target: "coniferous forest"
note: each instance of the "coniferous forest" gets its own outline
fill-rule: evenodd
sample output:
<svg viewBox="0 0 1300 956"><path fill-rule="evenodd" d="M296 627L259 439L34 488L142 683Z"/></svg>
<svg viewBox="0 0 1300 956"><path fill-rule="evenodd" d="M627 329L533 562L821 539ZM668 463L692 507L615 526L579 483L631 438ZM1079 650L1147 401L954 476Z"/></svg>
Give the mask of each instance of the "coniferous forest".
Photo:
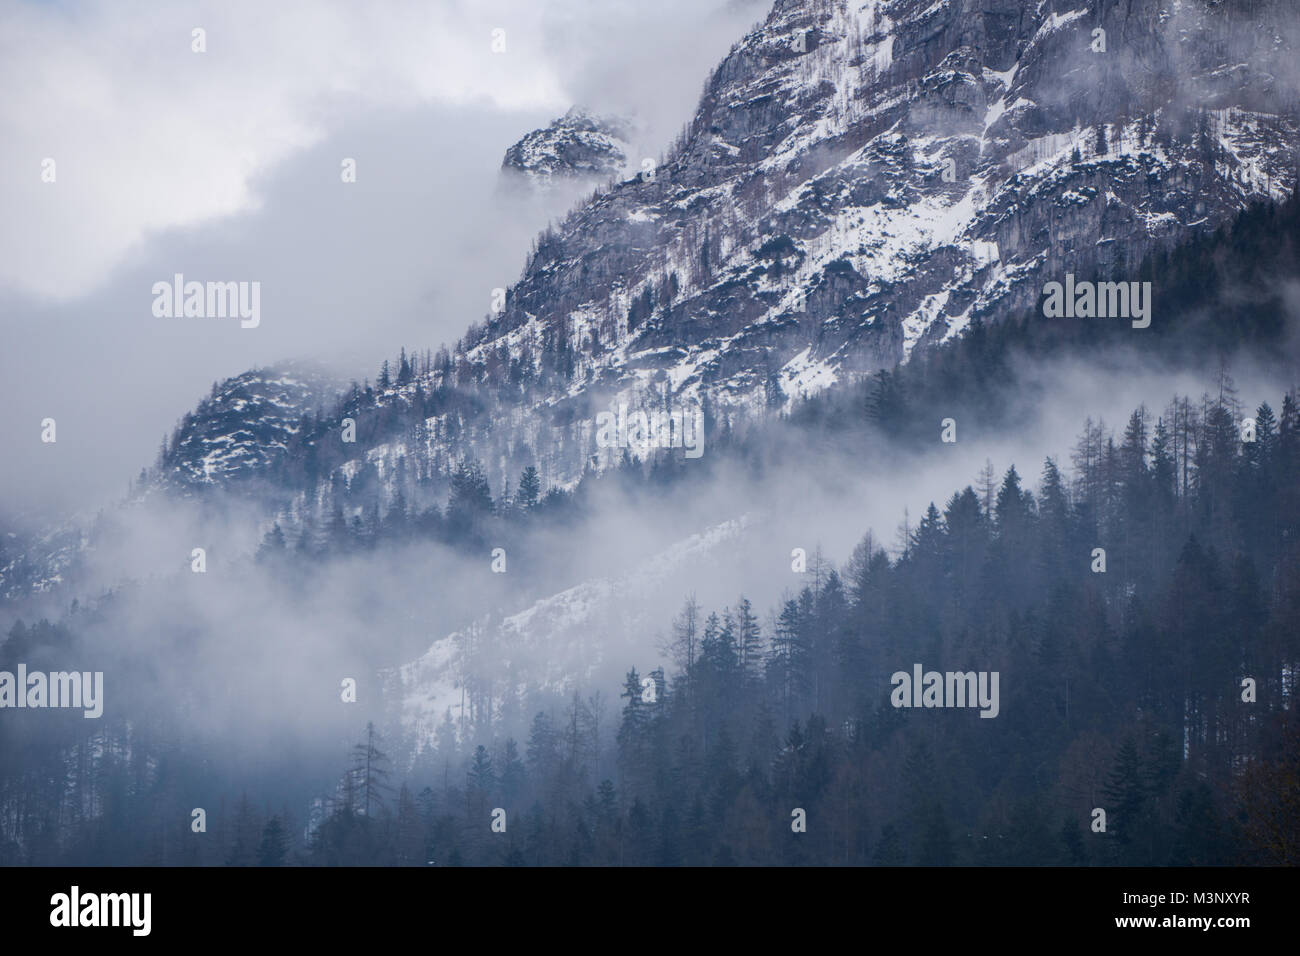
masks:
<svg viewBox="0 0 1300 956"><path fill-rule="evenodd" d="M369 927L367 893L468 900L466 875L325 873L327 868L976 867L980 872L870 875L876 917L974 929L1058 914L1055 938L1090 919L1127 927L1154 868L1185 868L1155 890L1206 894L1214 916L1159 910L1179 926L1250 926L1246 894L1300 858L1300 5L1290 0L660 0L655 4L568 0L297 6L238 4L189 16L136 4L105 18L85 3L0 5L0 66L25 79L1 113L0 270L0 867L29 867L19 921L62 929L131 925L158 892L160 926L205 909L240 932L269 912L299 932ZM552 919L598 898L532 883L511 898L494 872L486 909L536 899ZM333 919L303 913L293 895L349 899ZM103 909L104 921L78 924L78 886ZM997 867L1070 868L1053 879L1034 873L985 878ZM651 899L599 875L620 906Z"/></svg>
<svg viewBox="0 0 1300 956"><path fill-rule="evenodd" d="M1300 834L1300 746L1293 710L1300 631L1300 415L1294 392L1246 414L1226 373L1200 401L1177 397L1157 414L1139 407L1118 433L1089 420L1067 463L1046 459L1034 476L988 469L904 528L894 548L866 535L843 568L813 557L797 594L740 596L728 607L702 607L689 598L672 621L671 671L628 672L614 729L598 726L599 707L583 696L534 716L525 740L508 737L463 747L451 732L400 772L373 725L340 761L339 785L308 828L300 807L270 806L253 794L228 791L212 814L213 841L191 835L185 791L205 774L202 763L149 727L118 720L86 737L77 714L61 725L62 749L12 721L4 724L4 863L539 865L943 865L947 864L1196 865L1295 863ZM891 706L890 675L913 666L1000 673L1000 713L990 721L970 709L915 710ZM0 666L58 664L77 642L67 625L15 625L0 650ZM500 807L510 820L503 837L479 823ZM1242 441L1242 418L1254 420L1253 440ZM1105 832L1095 830L1095 810L1105 810ZM812 826L791 828L798 810Z"/></svg>
<svg viewBox="0 0 1300 956"><path fill-rule="evenodd" d="M895 540L866 535L841 567L813 553L796 590L738 595L728 606L704 607L692 597L663 613L671 666L642 673L631 667L617 701L591 689L520 719L518 733L446 723L419 753L385 727L359 727L331 775L304 768L306 790L279 787L280 767L236 774L169 730L166 713L117 711L91 727L76 713L9 712L0 727L0 863L195 865L1173 865L1294 864L1300 851L1300 730L1293 715L1300 639L1300 413L1295 390L1249 409L1222 363L1198 397L1176 395L1161 408L1136 408L1118 429L1086 417L1068 456L982 469L917 516L902 515ZM478 461L463 461L450 477L446 505L424 504L419 480L385 503L373 475L327 491L321 510L333 519L265 533L254 564L293 592L310 596L323 566L434 543L471 556L498 542L540 566L536 593L567 583L548 563L537 532L566 533L612 485L653 511L718 480L728 462L760 473L794 450L834 441L872 458L933 440L933 424L954 405L978 437L1016 428L1031 417L1036 384L1025 369L1065 354L1101 365L1114 358L1123 331L1085 325L1048 327L1029 316L987 328L977 319L959 342L843 390L810 398L764 426L710 422L709 455L696 464L665 454L586 476L571 490L545 487L532 466L495 496ZM1288 347L1282 299L1248 294L1230 279L1251 263L1272 277L1294 273L1300 202L1245 211L1234 226L1144 267L1184 318L1181 333L1157 330L1143 357L1175 366L1224 347L1235 332L1265 351ZM16 622L0 645L0 669L90 667L109 650L86 644L81 632L113 618L129 587L54 621ZM890 676L918 664L926 670L999 673L999 716L983 720L975 708L895 708ZM207 832L193 832L191 810L206 807ZM509 820L503 835L484 823L500 808Z"/></svg>

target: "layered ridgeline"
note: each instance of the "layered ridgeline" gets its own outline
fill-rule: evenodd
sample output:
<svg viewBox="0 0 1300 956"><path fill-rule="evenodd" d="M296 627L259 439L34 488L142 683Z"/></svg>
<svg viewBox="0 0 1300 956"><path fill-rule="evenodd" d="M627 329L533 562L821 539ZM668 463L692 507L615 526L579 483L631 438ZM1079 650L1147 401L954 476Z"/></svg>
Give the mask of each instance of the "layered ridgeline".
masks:
<svg viewBox="0 0 1300 956"><path fill-rule="evenodd" d="M143 486L188 494L216 488L272 490L272 513L286 528L357 517L363 508L444 504L453 472L466 459L481 460L491 490L512 490L523 468L536 466L542 488L572 486L586 470L646 453L598 438L601 411L701 412L708 438L808 395L897 364L959 335L976 316L989 323L1038 306L1045 284L1071 276L1134 281L1150 254L1223 224L1251 201L1279 199L1293 189L1297 141L1293 14L1289 2L1013 0L778 0L765 22L738 43L708 79L695 117L654 167L602 189L538 239L519 282L493 297L499 307L452 348L397 357L372 387L330 388L285 369L255 370L221 385L179 425ZM59 572L31 560L21 577L39 588L57 580ZM1173 322L1155 302L1152 323ZM68 550L51 539L34 550Z"/></svg>
<svg viewBox="0 0 1300 956"><path fill-rule="evenodd" d="M312 454L318 482L374 464L386 476L405 458L410 479L428 473L437 488L462 457L481 459L493 489L511 485L525 466L536 465L546 486L570 484L590 465L606 466L624 451L597 443L596 415L604 409L704 405L710 427L748 417L842 381L908 360L916 350L956 337L976 315L990 321L1036 306L1046 282L1075 276L1137 280L1138 266L1152 251L1223 223L1252 200L1281 198L1293 187L1297 128L1287 76L1293 55L1287 3L1211 4L1199 0L1104 2L779 0L764 24L740 41L708 80L696 115L656 167L599 192L539 239L521 280L499 297L500 312L473 326L454 348L423 355L367 392L356 389L322 421L303 422L299 455ZM198 414L183 430L158 475L166 484L203 485L228 476L220 462L196 463L223 443L214 435L199 449L186 439L209 427ZM357 444L340 442L343 417L357 421Z"/></svg>

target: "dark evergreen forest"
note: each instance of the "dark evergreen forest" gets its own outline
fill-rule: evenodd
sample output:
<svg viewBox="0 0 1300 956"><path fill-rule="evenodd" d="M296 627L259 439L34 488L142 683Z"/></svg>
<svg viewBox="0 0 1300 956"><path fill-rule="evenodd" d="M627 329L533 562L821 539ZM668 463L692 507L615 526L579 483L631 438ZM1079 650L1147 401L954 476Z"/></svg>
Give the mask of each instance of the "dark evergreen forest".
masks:
<svg viewBox="0 0 1300 956"><path fill-rule="evenodd" d="M689 597L672 618L672 669L628 673L615 728L602 727L590 698L536 714L524 739L495 736L464 746L445 734L406 771L396 742L361 727L352 753L339 752L339 783L315 813L234 779L168 735L163 721L109 715L91 731L77 713L10 713L0 729L0 864L405 865L1166 865L1293 864L1300 860L1300 731L1294 715L1300 636L1300 412L1295 390L1253 409L1241 407L1232 379L1222 370L1199 398L1176 396L1162 409L1137 408L1117 433L1089 419L1069 456L975 475L885 543L866 536L843 568L813 557L796 593L740 595L730 607L702 607ZM528 560L530 529L575 523L600 483L620 483L651 507L710 479L721 460L764 469L788 442L846 441L871 451L935 440L940 414L957 404L979 432L1016 427L1034 398L1017 393L1022 360L1064 355L1099 361L1120 333L1093 323L1054 326L1029 317L988 327L977 321L961 342L847 390L802 403L776 427L711 425L709 457L692 470L670 455L586 478L571 492L542 488L533 468L496 496L473 461L457 469L446 507L371 506L365 518L318 527L269 533L256 559L297 589L312 587L309 560L427 539L474 551L505 539ZM1147 358L1175 363L1237 345L1288 348L1281 277L1296 274L1300 205L1248 210L1235 226L1142 267L1180 327L1151 329ZM987 720L972 709L897 709L890 704L890 675L920 662L927 670L999 672L1000 714ZM0 668L84 666L78 614L112 614L112 598L57 622L17 623L0 646ZM191 807L208 807L208 834L191 832ZM492 830L496 809L505 810L505 833ZM371 495L364 483L339 495Z"/></svg>
<svg viewBox="0 0 1300 956"><path fill-rule="evenodd" d="M787 600L739 598L730 608L705 609L688 600L674 622L674 673L629 671L616 736L604 741L580 696L564 711L537 713L526 741L503 739L463 752L445 745L401 781L373 734L357 746L328 814L308 840L298 811L261 807L254 795L228 794L215 841L193 837L179 777L202 771L194 755L151 747L149 733L119 721L92 743L74 717L64 721L65 746L97 769L83 778L47 736L24 736L20 721L5 722L5 862L558 865L789 864L1205 864L1297 862L1300 786L1294 703L1300 636L1300 416L1294 393L1253 411L1254 441L1244 441L1231 380L1198 403L1178 398L1159 416L1137 409L1119 436L1090 424L1079 438L1069 469L1048 458L1032 491L1014 466L998 479L986 474L923 514L894 558L868 535L842 570L813 561L804 588ZM1003 698L995 720L961 709L896 709L889 703L889 675L918 662L944 670L999 671ZM57 664L75 639L65 625L14 626L0 652L0 666ZM506 810L506 833L492 832L491 814ZM1092 829L1094 807L1108 814L1105 833ZM791 830L796 807L806 813L806 833ZM1106 549L1105 572L1094 570L1097 547ZM775 625L760 623L769 604Z"/></svg>
<svg viewBox="0 0 1300 956"><path fill-rule="evenodd" d="M358 814L359 793L382 784L364 772L300 858L305 862L440 862L493 865L916 864L1200 865L1297 862L1300 739L1292 712L1300 637L1300 483L1300 415L1294 394L1255 410L1255 442L1242 442L1229 383L1201 407L1179 399L1157 420L1137 409L1118 438L1090 425L1078 442L1071 479L1049 458L1032 493L1014 467L927 510L894 561L868 537L845 569L811 567L809 584L782 604L770 633L745 596L731 608L703 609L688 601L674 623L676 675L654 672L653 702L647 704L642 675L629 670L616 743L604 754L581 698L564 713L538 713L525 742L509 740L459 756L453 783L399 791L378 815ZM998 670L1005 693L998 718L986 721L969 711L895 709L888 703L889 675L915 659L951 669ZM492 834L488 816L496 806L507 810L508 832ZM1106 572L1093 571L1092 548L1106 548ZM1091 811L1107 810L1107 830L1093 832ZM807 832L791 831L795 807L807 813Z"/></svg>

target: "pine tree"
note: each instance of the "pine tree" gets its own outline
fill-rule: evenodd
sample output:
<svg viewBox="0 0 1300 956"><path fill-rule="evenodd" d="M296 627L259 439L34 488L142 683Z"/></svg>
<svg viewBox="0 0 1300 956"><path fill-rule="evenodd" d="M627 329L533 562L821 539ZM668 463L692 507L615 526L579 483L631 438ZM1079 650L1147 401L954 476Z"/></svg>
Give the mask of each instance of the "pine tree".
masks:
<svg viewBox="0 0 1300 956"><path fill-rule="evenodd" d="M1076 498L1087 506L1090 513L1096 514L1101 506L1102 492L1102 463L1105 449L1106 431L1103 421L1094 422L1089 416L1085 421L1083 432L1072 453L1071 459L1076 475Z"/></svg>
<svg viewBox="0 0 1300 956"><path fill-rule="evenodd" d="M529 510L536 506L539 500L541 489L539 474L535 466L529 465L521 473L516 496L516 504L520 509Z"/></svg>
<svg viewBox="0 0 1300 956"><path fill-rule="evenodd" d="M903 866L906 862L906 857L901 836L897 827L892 824L887 824L882 829L880 838L877 842L873 855L873 863L877 866Z"/></svg>
<svg viewBox="0 0 1300 956"><path fill-rule="evenodd" d="M472 759L472 763L468 772L467 779L470 790L485 797L496 789L496 776L493 768L492 759L485 746L480 743L475 749Z"/></svg>
<svg viewBox="0 0 1300 956"><path fill-rule="evenodd" d="M627 701L622 712L622 718L617 738L621 757L632 762L639 758L649 714L643 702L643 688L637 671L634 666L626 675L623 691L619 696Z"/></svg>
<svg viewBox="0 0 1300 956"><path fill-rule="evenodd" d="M283 555L286 550L286 544L283 532L277 521L266 534L258 550L256 558L260 562L272 560Z"/></svg>
<svg viewBox="0 0 1300 956"><path fill-rule="evenodd" d="M1139 754L1134 739L1130 736L1125 738L1117 755L1103 794L1107 802L1107 818L1108 832L1114 831L1117 840L1124 845L1132 844L1138 837L1141 831L1144 809L1147 797Z"/></svg>
<svg viewBox="0 0 1300 956"><path fill-rule="evenodd" d="M225 862L227 866L254 866L257 862L258 852L258 835L261 828L254 810L246 794L243 794L238 802L232 827L232 844Z"/></svg>
<svg viewBox="0 0 1300 956"><path fill-rule="evenodd" d="M737 606L736 631L736 645L739 667L742 679L758 679L762 664L762 649L763 641L758 620L754 614L750 601L742 595Z"/></svg>
<svg viewBox="0 0 1300 956"><path fill-rule="evenodd" d="M366 742L353 747L353 764L350 774L357 796L357 804L355 808L368 818L384 804L385 796L392 789L386 782L389 775L387 768L388 757L377 746L377 737L373 723L367 722Z"/></svg>
<svg viewBox="0 0 1300 956"><path fill-rule="evenodd" d="M398 806L395 837L395 860L402 865L424 865L426 855L424 841L424 829L417 806L406 784L402 784L398 793Z"/></svg>
<svg viewBox="0 0 1300 956"><path fill-rule="evenodd" d="M1151 472L1155 499L1167 508L1177 493L1176 482L1176 466L1173 448L1173 438L1163 418L1159 418L1154 428L1151 449Z"/></svg>
<svg viewBox="0 0 1300 956"><path fill-rule="evenodd" d="M794 600L786 600L776 625L769 671L782 705L783 722L788 724L807 691L809 684L807 669L807 649L802 638L802 622L798 603Z"/></svg>
<svg viewBox="0 0 1300 956"><path fill-rule="evenodd" d="M277 867L283 865L287 854L287 840L284 828L278 816L272 816L263 829L257 852L257 865L261 867Z"/></svg>
<svg viewBox="0 0 1300 956"><path fill-rule="evenodd" d="M912 535L909 559L920 562L930 572L939 571L939 564L946 546L946 533L942 517L932 500Z"/></svg>
<svg viewBox="0 0 1300 956"><path fill-rule="evenodd" d="M551 716L545 712L538 712L533 718L526 750L526 765L530 777L536 785L548 780L558 762L558 739Z"/></svg>
<svg viewBox="0 0 1300 956"><path fill-rule="evenodd" d="M512 803L522 795L527 782L526 770L520 757L517 742L512 738L507 738L505 743L500 778L500 786L503 797L508 803Z"/></svg>
<svg viewBox="0 0 1300 956"><path fill-rule="evenodd" d="M480 462L471 460L461 462L452 477L450 498L447 507L447 522L453 532L462 535L475 534L492 511L494 507L487 480Z"/></svg>
<svg viewBox="0 0 1300 956"><path fill-rule="evenodd" d="M997 495L995 514L999 537L1008 542L1014 543L1020 541L1025 531L1031 515L1028 501L1021 487L1021 480L1013 464L1007 471Z"/></svg>
<svg viewBox="0 0 1300 956"><path fill-rule="evenodd" d="M687 598L679 615L674 619L672 627L673 638L669 649L672 655L674 663L683 671L684 678L689 681L698 651L698 627L699 605L693 592Z"/></svg>

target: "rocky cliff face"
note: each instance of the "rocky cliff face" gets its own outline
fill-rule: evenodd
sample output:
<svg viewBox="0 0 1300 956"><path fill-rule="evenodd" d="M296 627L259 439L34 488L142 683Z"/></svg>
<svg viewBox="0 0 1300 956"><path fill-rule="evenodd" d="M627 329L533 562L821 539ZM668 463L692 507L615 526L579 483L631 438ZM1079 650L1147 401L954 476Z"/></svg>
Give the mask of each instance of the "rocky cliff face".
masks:
<svg viewBox="0 0 1300 956"><path fill-rule="evenodd" d="M788 395L838 377L904 361L914 348L957 334L974 314L994 315L1035 305L1045 278L1067 271L1132 273L1154 246L1218 224L1252 198L1280 197L1292 186L1295 127L1275 87L1283 36L1263 29L1251 36L1255 49L1230 49L1222 39L1229 17L1208 4L1143 1L1096 3L941 0L783 2L762 28L739 43L713 76L687 137L654 176L623 183L575 212L556 235L546 237L502 315L489 323L467 354L471 362L507 341L538 341L558 329L580 356L574 385L713 392L736 400L761 389L764 369L776 369Z"/></svg>
<svg viewBox="0 0 1300 956"><path fill-rule="evenodd" d="M659 168L599 193L543 239L503 310L462 342L458 380L507 381L513 360L541 369L557 354L563 380L534 399L560 428L525 434L553 481L571 479L592 453L603 463L619 453L593 447L592 411L618 401L647 405L706 399L717 412L749 413L770 402L774 380L786 399L895 363L958 334L976 314L990 320L1037 306L1044 282L1070 272L1136 279L1139 264L1151 251L1222 223L1251 200L1282 198L1293 186L1297 130L1288 73L1295 26L1286 4L1218 4L1200 0L1043 0L1035 5L1013 0L779 0L764 25L739 42L714 73L687 132ZM508 440L493 450L509 458Z"/></svg>
<svg viewBox="0 0 1300 956"><path fill-rule="evenodd" d="M1045 283L1072 274L1136 280L1139 265L1151 252L1221 224L1251 201L1280 199L1296 185L1295 14L1286 0L777 0L765 22L737 43L708 80L697 113L657 166L602 189L542 237L501 309L407 379L326 409L325 419L301 420L312 403L263 382L266 402L215 401L188 418L156 478L165 485L202 488L277 469L276 436L287 437L310 466L278 471L300 497L295 514L322 507L324 489L369 468L383 476L443 476L463 457L481 458L495 492L535 463L547 485L572 483L588 467L609 465L625 451L597 443L596 414L624 403L634 409L707 405L710 421L756 417L775 405L899 362L959 334L976 315L989 321L1037 307ZM338 440L344 415L358 422L356 445ZM524 140L510 155L540 157ZM559 137L581 138L576 118Z"/></svg>

